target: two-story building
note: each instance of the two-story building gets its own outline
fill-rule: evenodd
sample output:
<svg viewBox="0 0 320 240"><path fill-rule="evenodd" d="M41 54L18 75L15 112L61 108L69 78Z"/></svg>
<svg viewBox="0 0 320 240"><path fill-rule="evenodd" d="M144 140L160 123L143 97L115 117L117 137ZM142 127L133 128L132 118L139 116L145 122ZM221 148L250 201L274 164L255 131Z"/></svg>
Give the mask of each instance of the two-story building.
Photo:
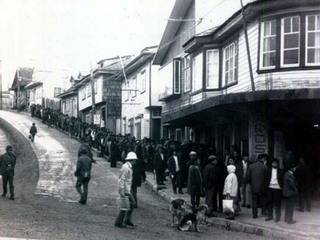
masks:
<svg viewBox="0 0 320 240"><path fill-rule="evenodd" d="M28 105L28 94L26 88L25 90L25 86L32 82L33 70L32 68L24 68L20 67L20 68L16 70L12 85L10 89L8 89L14 92L14 97L13 106L14 108L23 109L27 109Z"/></svg>
<svg viewBox="0 0 320 240"><path fill-rule="evenodd" d="M78 101L79 117L85 122L90 124L93 123L101 127L105 127L114 133L120 133L121 105L121 82L114 79L117 74L122 71L125 66L132 60L133 56L122 56L121 58L117 57L105 59L98 62L98 68L94 69L91 74L86 76L76 85L78 87ZM95 119L92 118L94 114ZM95 113L92 113L93 109Z"/></svg>
<svg viewBox="0 0 320 240"><path fill-rule="evenodd" d="M115 79L122 82L122 105L121 116L122 122L121 135L129 134L137 139L150 138L156 140L160 140L161 120L161 102L158 101L158 97L160 93L160 84L158 80L158 67L151 64L158 46L151 46L153 47L148 47L142 50L140 54L134 59L124 68L124 72Z"/></svg>
<svg viewBox="0 0 320 240"><path fill-rule="evenodd" d="M319 1L309 0L301 1L289 0L244 1L243 13L239 1L227 0L219 4L212 1L177 0L169 18L178 20L168 22L153 63L160 66L160 81L165 83L161 97L163 102L162 113L162 120L164 127L164 138L172 135L179 136L183 139L191 139L198 143L208 144L216 148L220 157L225 149L231 150L232 144L240 147L241 153L248 152L253 161L259 153L267 153L282 160L289 150L297 157L304 157L308 163L320 170L316 163L320 156L319 146L320 142L320 132L314 126L320 122L320 5ZM230 16L221 16L221 12L227 12L231 9ZM202 22L206 22L206 28L203 28Z"/></svg>

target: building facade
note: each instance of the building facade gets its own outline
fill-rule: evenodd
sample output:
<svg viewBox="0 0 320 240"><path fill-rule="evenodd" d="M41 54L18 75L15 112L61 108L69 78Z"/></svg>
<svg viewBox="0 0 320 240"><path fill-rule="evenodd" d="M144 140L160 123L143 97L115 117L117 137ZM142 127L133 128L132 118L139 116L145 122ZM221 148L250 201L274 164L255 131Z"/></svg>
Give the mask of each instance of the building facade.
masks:
<svg viewBox="0 0 320 240"><path fill-rule="evenodd" d="M157 46L148 47L141 51L141 53L127 65L124 70L126 72L117 77L117 80L122 82L122 105L121 116L122 122L121 135L129 134L137 139L150 138L156 140L160 140L161 120L161 102L158 101L158 97L160 93L160 84L158 80L158 67L151 64L152 63Z"/></svg>
<svg viewBox="0 0 320 240"><path fill-rule="evenodd" d="M196 19L193 21L169 22L163 35L154 63L160 66L160 81L165 83L161 99L163 101L162 118L164 138L173 135L182 139L191 139L197 143L207 144L215 148L221 158L225 149L231 151L232 146L238 146L241 154L247 152L253 161L258 154L265 153L284 161L288 152L297 157L304 157L316 172L320 170L316 160L320 157L319 147L320 139L319 129L314 127L320 122L320 114L318 110L320 105L320 49L320 5L318 1L288 1L284 0L254 1L247 1L242 12L240 6L226 18L211 18L206 23L207 29L197 29L199 16L197 4L205 4L213 17L219 15L223 9L228 9L230 1L226 1L217 7L210 1L183 1L177 0L169 18ZM201 21L207 20L205 16Z"/></svg>

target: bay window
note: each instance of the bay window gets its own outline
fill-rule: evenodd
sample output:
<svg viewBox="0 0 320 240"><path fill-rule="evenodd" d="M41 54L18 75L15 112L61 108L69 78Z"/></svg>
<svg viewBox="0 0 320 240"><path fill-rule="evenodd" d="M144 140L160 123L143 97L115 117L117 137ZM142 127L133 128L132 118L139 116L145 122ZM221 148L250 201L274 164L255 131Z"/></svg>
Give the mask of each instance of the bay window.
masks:
<svg viewBox="0 0 320 240"><path fill-rule="evenodd" d="M184 90L185 92L190 91L191 87L190 70L190 56L187 56L183 58L182 63L183 67L182 65L183 72L184 86Z"/></svg>
<svg viewBox="0 0 320 240"><path fill-rule="evenodd" d="M320 15L308 15L310 16L306 16L306 65L319 65L320 63Z"/></svg>
<svg viewBox="0 0 320 240"><path fill-rule="evenodd" d="M202 79L203 65L203 57L202 53L200 53L194 57L192 63L192 91L196 91L202 89L202 83L203 77Z"/></svg>
<svg viewBox="0 0 320 240"><path fill-rule="evenodd" d="M291 17L281 18L281 30L282 34L281 43L281 67L294 67L299 66L300 50L300 17L298 16L295 16Z"/></svg>
<svg viewBox="0 0 320 240"><path fill-rule="evenodd" d="M223 75L224 85L228 85L232 83L237 81L238 77L238 43L239 42L235 41L223 48Z"/></svg>
<svg viewBox="0 0 320 240"><path fill-rule="evenodd" d="M276 20L271 20L273 21L268 21L262 22L261 27L261 33L262 31L261 38L261 51L260 49L261 54L260 59L261 57L262 61L260 61L260 68L265 69L275 68L276 64Z"/></svg>
<svg viewBox="0 0 320 240"><path fill-rule="evenodd" d="M219 50L217 49L213 49L215 50L207 50L206 53L206 87L209 88L219 88Z"/></svg>

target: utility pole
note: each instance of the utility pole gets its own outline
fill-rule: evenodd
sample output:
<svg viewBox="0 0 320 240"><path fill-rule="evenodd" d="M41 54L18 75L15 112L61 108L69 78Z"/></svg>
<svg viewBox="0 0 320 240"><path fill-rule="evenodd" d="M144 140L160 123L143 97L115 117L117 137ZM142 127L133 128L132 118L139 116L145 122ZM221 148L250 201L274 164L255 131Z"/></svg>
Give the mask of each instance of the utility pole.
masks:
<svg viewBox="0 0 320 240"><path fill-rule="evenodd" d="M247 52L248 61L250 76L251 83L252 89L252 91L255 91L255 87L253 73L251 59L249 45L248 35L247 31L247 27L246 23L245 14L243 6L243 4L242 0L240 0L241 6L242 15L243 19L243 25L245 37Z"/></svg>
<svg viewBox="0 0 320 240"><path fill-rule="evenodd" d="M95 83L94 81L93 74L92 66L91 64L90 75L91 89L92 105L92 123L94 123L94 117L96 112L95 107L95 91L94 87Z"/></svg>
<svg viewBox="0 0 320 240"><path fill-rule="evenodd" d="M17 107L19 111L20 105L20 80L19 71L19 67L17 70L17 79L18 83L17 81L18 86L17 93Z"/></svg>

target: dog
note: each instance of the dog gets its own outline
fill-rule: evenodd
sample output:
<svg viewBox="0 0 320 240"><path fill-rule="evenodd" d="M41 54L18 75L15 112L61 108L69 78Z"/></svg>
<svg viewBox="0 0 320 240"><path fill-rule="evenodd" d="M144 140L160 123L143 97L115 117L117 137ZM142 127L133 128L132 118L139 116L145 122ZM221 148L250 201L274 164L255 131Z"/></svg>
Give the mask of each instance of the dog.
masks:
<svg viewBox="0 0 320 240"><path fill-rule="evenodd" d="M200 232L198 225L199 221L204 219L205 221L205 215L206 217L209 208L206 204L202 204L197 208L193 209L191 205L188 204L185 200L181 199L176 199L171 201L169 209L172 215L172 222L171 226L175 226L175 218L177 218L178 222L178 229L181 231L187 231L192 227L190 226L194 226L196 232Z"/></svg>

